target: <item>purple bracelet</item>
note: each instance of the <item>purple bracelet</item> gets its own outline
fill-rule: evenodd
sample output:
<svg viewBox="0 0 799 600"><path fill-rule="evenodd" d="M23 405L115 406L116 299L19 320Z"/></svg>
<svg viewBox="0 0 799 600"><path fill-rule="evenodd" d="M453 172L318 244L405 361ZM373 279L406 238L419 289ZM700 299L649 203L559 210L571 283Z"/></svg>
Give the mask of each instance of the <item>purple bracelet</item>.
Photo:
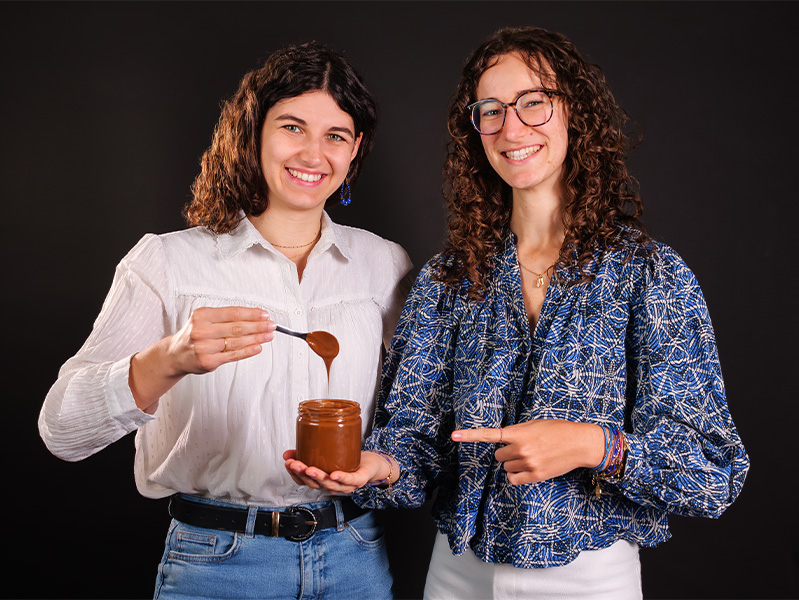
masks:
<svg viewBox="0 0 799 600"><path fill-rule="evenodd" d="M391 479L393 475L393 464L389 456L382 452L377 450L372 450L372 452L379 455L385 459L389 466L389 472L388 476L384 479L379 481L373 482L369 482L367 486L373 487L377 487L387 485L389 496L392 492L392 484Z"/></svg>

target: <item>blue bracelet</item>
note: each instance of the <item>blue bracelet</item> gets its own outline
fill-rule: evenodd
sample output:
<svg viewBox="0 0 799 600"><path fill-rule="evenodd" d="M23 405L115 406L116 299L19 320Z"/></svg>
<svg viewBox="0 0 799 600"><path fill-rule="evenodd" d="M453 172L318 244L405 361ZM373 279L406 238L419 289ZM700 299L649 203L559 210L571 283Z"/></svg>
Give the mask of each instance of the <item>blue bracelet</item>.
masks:
<svg viewBox="0 0 799 600"><path fill-rule="evenodd" d="M599 425L603 432L604 442L604 449L603 458L601 462L597 466L592 468L591 471L597 472L601 472L606 468L606 464L609 458L610 454L610 441L614 438L609 433L608 429L605 426Z"/></svg>

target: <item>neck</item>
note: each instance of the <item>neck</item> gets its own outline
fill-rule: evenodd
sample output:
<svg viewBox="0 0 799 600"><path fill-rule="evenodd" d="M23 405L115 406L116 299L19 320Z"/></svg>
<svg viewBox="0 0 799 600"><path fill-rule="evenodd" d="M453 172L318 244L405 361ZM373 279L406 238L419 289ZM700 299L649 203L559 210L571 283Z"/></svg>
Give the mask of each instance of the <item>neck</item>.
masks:
<svg viewBox="0 0 799 600"><path fill-rule="evenodd" d="M559 196L554 194L547 194L523 193L514 189L513 196L513 205L510 223L511 231L516 235L518 251L528 253L551 253L552 249L559 251L565 236L563 221L563 213L562 202Z"/></svg>
<svg viewBox="0 0 799 600"><path fill-rule="evenodd" d="M261 215L247 217L265 239L276 247L283 248L288 248L300 246L302 250L310 250L313 246L321 229L321 220L322 210L315 211L293 212L279 211L268 208Z"/></svg>

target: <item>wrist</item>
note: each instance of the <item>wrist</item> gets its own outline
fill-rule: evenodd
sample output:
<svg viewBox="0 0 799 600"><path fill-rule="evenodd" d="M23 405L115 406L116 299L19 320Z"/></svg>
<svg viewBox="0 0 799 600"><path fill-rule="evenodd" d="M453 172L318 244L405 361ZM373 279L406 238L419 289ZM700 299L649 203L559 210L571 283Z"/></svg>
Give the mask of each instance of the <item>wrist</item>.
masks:
<svg viewBox="0 0 799 600"><path fill-rule="evenodd" d="M602 427L605 443L605 452L601 462L589 470L593 472L592 480L597 498L601 495L602 491L601 485L603 481L610 480L620 480L624 475L628 449L627 440L623 430L612 427L606 427Z"/></svg>
<svg viewBox="0 0 799 600"><path fill-rule="evenodd" d="M607 428L594 424L586 423L586 433L585 438L586 442L583 455L582 467L593 469L600 467L607 454L609 441Z"/></svg>
<svg viewBox="0 0 799 600"><path fill-rule="evenodd" d="M377 450L373 450L369 452L377 457L378 470L370 480L368 485L372 487L388 487L389 495L391 492L391 485L398 479L399 471L398 465L394 459L382 452Z"/></svg>
<svg viewBox="0 0 799 600"><path fill-rule="evenodd" d="M133 355L130 360L128 381L129 387L138 407L148 413L152 405L156 404L160 397L184 377L186 373L177 366L172 359L172 355L168 352L169 345L166 337L151 346Z"/></svg>
<svg viewBox="0 0 799 600"><path fill-rule="evenodd" d="M181 351L175 334L163 338L145 350L150 361L156 360L163 378L177 381L181 379L185 376L193 372L186 360L186 354Z"/></svg>

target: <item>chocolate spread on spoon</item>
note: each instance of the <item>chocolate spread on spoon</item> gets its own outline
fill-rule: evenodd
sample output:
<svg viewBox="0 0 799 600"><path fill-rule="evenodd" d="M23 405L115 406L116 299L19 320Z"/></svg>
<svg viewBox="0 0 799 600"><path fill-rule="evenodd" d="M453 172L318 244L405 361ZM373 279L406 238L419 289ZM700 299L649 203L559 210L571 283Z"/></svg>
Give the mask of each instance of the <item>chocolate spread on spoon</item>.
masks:
<svg viewBox="0 0 799 600"><path fill-rule="evenodd" d="M339 344L337 338L331 334L325 331L314 331L307 334L306 341L310 348L323 359L327 370L328 380L330 375L330 367L334 358L339 354Z"/></svg>

